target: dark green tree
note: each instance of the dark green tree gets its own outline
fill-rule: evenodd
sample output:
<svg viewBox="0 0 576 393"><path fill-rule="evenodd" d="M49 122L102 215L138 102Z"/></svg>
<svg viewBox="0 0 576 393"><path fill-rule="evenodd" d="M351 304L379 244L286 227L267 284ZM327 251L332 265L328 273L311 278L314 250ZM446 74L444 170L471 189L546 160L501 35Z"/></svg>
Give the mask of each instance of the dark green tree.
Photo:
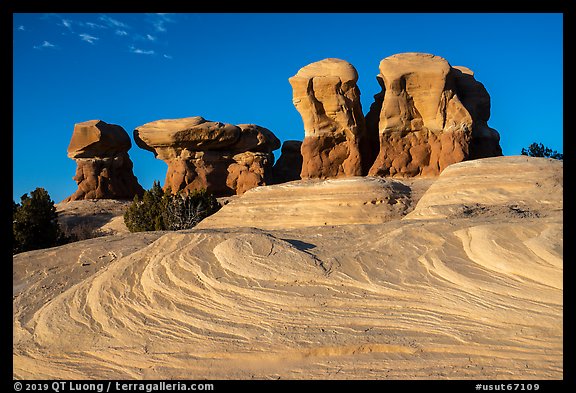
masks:
<svg viewBox="0 0 576 393"><path fill-rule="evenodd" d="M124 215L124 220L127 227L131 232L151 231L160 230L164 230L165 226L163 220L163 203L165 203L165 194L160 185L159 181L154 181L152 188L144 192L141 201L136 194L132 203L128 208Z"/></svg>
<svg viewBox="0 0 576 393"><path fill-rule="evenodd" d="M54 204L46 190L42 188L37 188L29 194L24 194L19 205L13 201L13 254L26 251L56 246L60 244L64 244L67 240L60 228L57 218L57 213Z"/></svg>
<svg viewBox="0 0 576 393"><path fill-rule="evenodd" d="M563 160L563 154L544 146L542 143L533 143L527 148L522 148L521 154L533 157L540 157L551 158L561 160Z"/></svg>

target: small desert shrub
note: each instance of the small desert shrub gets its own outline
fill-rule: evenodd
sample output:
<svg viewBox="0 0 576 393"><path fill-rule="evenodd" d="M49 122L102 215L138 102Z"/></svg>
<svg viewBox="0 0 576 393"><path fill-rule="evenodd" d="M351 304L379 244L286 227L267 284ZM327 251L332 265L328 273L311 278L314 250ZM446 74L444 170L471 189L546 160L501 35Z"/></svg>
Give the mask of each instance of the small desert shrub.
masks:
<svg viewBox="0 0 576 393"><path fill-rule="evenodd" d="M221 206L213 195L204 190L198 190L187 195L179 194L173 195L168 192L164 192L160 186L159 182L155 181L152 188L145 192L141 200L136 195L133 202L128 208L124 215L124 220L127 227L131 232L166 230L174 230L189 229L197 225L200 221L219 210Z"/></svg>
<svg viewBox="0 0 576 393"><path fill-rule="evenodd" d="M559 153L556 151L544 146L542 143L532 143L527 149L522 147L521 155L525 155L533 157L540 157L551 158L561 160L563 160L563 153Z"/></svg>
<svg viewBox="0 0 576 393"><path fill-rule="evenodd" d="M45 189L41 188L37 188L29 194L24 194L21 198L21 202L18 204L13 201L13 254L21 252L44 248L65 244L69 240L60 228L58 221L58 217L54 203Z"/></svg>
<svg viewBox="0 0 576 393"><path fill-rule="evenodd" d="M195 226L205 218L213 214L219 210L221 206L213 195L203 189L197 190L187 195L175 194L177 195L166 195L163 206L163 221L166 230L174 230L189 229Z"/></svg>

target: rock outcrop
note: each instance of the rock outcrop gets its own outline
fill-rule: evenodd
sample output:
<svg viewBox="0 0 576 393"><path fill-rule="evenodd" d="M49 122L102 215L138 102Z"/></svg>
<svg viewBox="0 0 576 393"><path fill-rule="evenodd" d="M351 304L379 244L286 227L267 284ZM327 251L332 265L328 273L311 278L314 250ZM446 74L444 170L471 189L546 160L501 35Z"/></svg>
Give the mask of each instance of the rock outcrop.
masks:
<svg viewBox="0 0 576 393"><path fill-rule="evenodd" d="M282 144L281 153L273 168L273 174L275 184L287 182L301 179L300 175L301 173L303 160L301 150L302 142L295 140L287 140Z"/></svg>
<svg viewBox="0 0 576 393"><path fill-rule="evenodd" d="M231 201L216 213L202 221L196 228L227 228L252 227L265 230L274 229L289 229L331 225L374 224L401 218L409 209L412 202L410 188L399 181L370 177L351 177L345 178L321 180L317 179L306 179L289 183L256 188L249 191L240 198Z"/></svg>
<svg viewBox="0 0 576 393"><path fill-rule="evenodd" d="M100 120L92 120L75 124L73 134L68 149L68 157L75 160L77 164L76 175L72 178L78 183L78 190L73 194L64 200L64 202L88 199L131 199L136 195L143 195L143 190L133 172L133 165L127 152L131 147L131 142L129 136L121 126L110 124Z"/></svg>
<svg viewBox="0 0 576 393"><path fill-rule="evenodd" d="M499 217L503 219L547 217L555 214L561 217L563 206L563 161L552 159L523 156L504 156L487 158L453 164L447 168L429 188L419 201L414 210L403 219L447 219L485 217Z"/></svg>
<svg viewBox="0 0 576 393"><path fill-rule="evenodd" d="M90 200L79 200L59 203L55 205L58 216L58 221L61 228L65 233L75 235L79 241L105 235L116 235L128 233L130 232L124 222L124 214L133 201L129 200L104 199L94 199Z"/></svg>
<svg viewBox="0 0 576 393"><path fill-rule="evenodd" d="M490 96L482 83L478 82L474 77L474 72L467 67L459 66L453 66L451 71L455 78L459 98L471 115L473 120L472 134L472 138L469 150L469 159L473 159L498 156L502 156L502 151L499 144L500 138L499 133L487 124L490 117Z"/></svg>
<svg viewBox="0 0 576 393"><path fill-rule="evenodd" d="M375 96L375 101L367 117L368 133L376 133L374 128L377 124L380 137L380 147L375 161L368 174L376 176L436 176L450 164L473 158L501 155L498 133L487 126L490 102L489 97L482 85L474 80L471 72L464 68L454 68L443 58L429 54L419 53L403 53L384 58L380 64L380 73L377 77L383 91Z"/></svg>
<svg viewBox="0 0 576 393"><path fill-rule="evenodd" d="M360 101L360 92L356 84L358 77L357 71L350 63L339 59L329 58L308 65L300 69L289 81L293 89L293 103L303 119L305 135L301 148L303 160L301 178L327 178L365 175L369 166L368 162L363 161L363 152L367 147L366 129Z"/></svg>
<svg viewBox="0 0 576 393"><path fill-rule="evenodd" d="M148 379L157 380L193 378L213 380L230 379L376 379L555 380L565 378L565 297L566 268L561 182L553 189L546 180L562 178L562 161L523 157L528 168L516 157L496 157L454 164L435 179L414 178L404 179L359 178L312 180L252 189L200 223L199 227L227 211L225 226L206 229L129 233L16 254L12 259L12 373L15 380L62 379ZM433 182L419 202L439 204L461 190L450 202L511 206L524 199L523 210L543 214L510 219L508 215L473 215L460 219L386 220L402 211L405 192L391 185ZM296 227L299 222L306 225L313 221L322 226ZM232 203L245 201L244 210ZM261 229L261 225L276 227L272 230Z"/></svg>
<svg viewBox="0 0 576 393"><path fill-rule="evenodd" d="M168 167L164 188L174 193L179 191L188 192L203 188L217 196L226 196L243 193L250 188L269 183L274 159L272 151L280 147L280 142L270 130L253 124L234 125L225 123L209 121L199 116L180 119L159 120L137 127L134 131L134 138L138 146L154 153L156 157L166 162Z"/></svg>

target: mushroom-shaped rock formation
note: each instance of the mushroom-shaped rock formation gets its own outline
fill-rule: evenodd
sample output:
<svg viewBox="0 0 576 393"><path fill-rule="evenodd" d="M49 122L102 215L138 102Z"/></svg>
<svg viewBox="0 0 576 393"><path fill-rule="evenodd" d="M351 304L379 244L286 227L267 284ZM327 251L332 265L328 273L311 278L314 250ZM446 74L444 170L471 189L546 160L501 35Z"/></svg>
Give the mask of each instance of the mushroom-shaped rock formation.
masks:
<svg viewBox="0 0 576 393"><path fill-rule="evenodd" d="M159 120L137 127L134 131L134 138L138 146L154 153L156 157L165 161L168 167L164 188L173 193L181 191L186 193L195 190L204 188L218 197L244 193L248 189L268 183L274 159L272 151L280 147L280 142L270 130L253 124L234 125L225 123L209 121L199 116L186 118Z"/></svg>
<svg viewBox="0 0 576 393"><path fill-rule="evenodd" d="M360 101L360 92L356 84L358 77L357 70L349 63L341 59L329 58L308 65L300 69L289 81L293 89L293 103L300 114L304 123L305 135L301 148L303 160L301 178L324 178L366 175L370 163L363 160L363 151L368 149L365 122Z"/></svg>
<svg viewBox="0 0 576 393"><path fill-rule="evenodd" d="M369 172L371 176L436 176L450 164L473 158L501 155L498 133L486 125L489 115L489 97L482 85L475 81L470 71L464 68L455 69L442 57L421 53L403 53L384 58L380 64L380 73L377 77L383 91L375 96L375 101L367 115L367 124L370 133L376 133L374 127L378 127L380 142L379 152Z"/></svg>
<svg viewBox="0 0 576 393"><path fill-rule="evenodd" d="M68 149L68 157L75 160L77 164L76 175L72 178L79 184L76 192L64 200L64 202L87 199L130 199L137 195L143 195L143 190L133 172L133 164L127 153L131 146L130 138L126 132L121 126L110 124L100 120L92 120L75 124L73 134Z"/></svg>

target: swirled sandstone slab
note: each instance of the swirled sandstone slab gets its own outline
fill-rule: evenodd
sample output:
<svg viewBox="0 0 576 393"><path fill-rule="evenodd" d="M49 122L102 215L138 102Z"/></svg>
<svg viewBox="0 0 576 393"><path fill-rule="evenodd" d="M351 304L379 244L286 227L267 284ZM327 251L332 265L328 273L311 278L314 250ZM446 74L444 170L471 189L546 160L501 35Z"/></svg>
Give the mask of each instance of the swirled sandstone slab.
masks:
<svg viewBox="0 0 576 393"><path fill-rule="evenodd" d="M559 214L563 211L563 161L552 159L523 156L505 156L472 160L451 165L445 170L420 199L413 211L406 216L404 220L419 219L446 219L462 217L483 216L521 217L536 217Z"/></svg>
<svg viewBox="0 0 576 393"><path fill-rule="evenodd" d="M550 208L552 214L512 215L496 210L492 214L469 214L448 219L394 220L376 224L334 225L267 230L251 228L192 229L187 231L134 233L103 237L53 248L17 254L13 259L13 378L20 379L392 379L542 380L564 378L563 269L563 220L554 203L543 203L561 197L562 190L544 182L536 199L541 213ZM509 162L502 157L473 161L478 167L464 165L450 187L435 190L435 199L452 198L459 177L465 186L467 172L487 189L505 181L503 174L514 168L516 181L522 174L536 182L559 175L557 162L544 160ZM506 183L492 203L514 203L533 188L519 187L517 181ZM479 175L485 161L493 171Z"/></svg>
<svg viewBox="0 0 576 393"><path fill-rule="evenodd" d="M256 188L246 192L241 198L234 199L212 216L205 219L199 224L198 228L253 227L263 229L294 228L329 225L339 225L380 223L404 216L411 205L411 188L398 181L367 177L352 177L354 178L319 180L303 180Z"/></svg>
<svg viewBox="0 0 576 393"><path fill-rule="evenodd" d="M563 378L562 223L548 218L508 219L478 217L459 221L390 221L385 224L302 228L290 231L262 231L253 229L203 230L163 234L154 243L143 238L159 234L136 234L94 239L82 243L17 255L14 259L13 315L13 376L18 379L199 379L514 379L526 380Z"/></svg>

